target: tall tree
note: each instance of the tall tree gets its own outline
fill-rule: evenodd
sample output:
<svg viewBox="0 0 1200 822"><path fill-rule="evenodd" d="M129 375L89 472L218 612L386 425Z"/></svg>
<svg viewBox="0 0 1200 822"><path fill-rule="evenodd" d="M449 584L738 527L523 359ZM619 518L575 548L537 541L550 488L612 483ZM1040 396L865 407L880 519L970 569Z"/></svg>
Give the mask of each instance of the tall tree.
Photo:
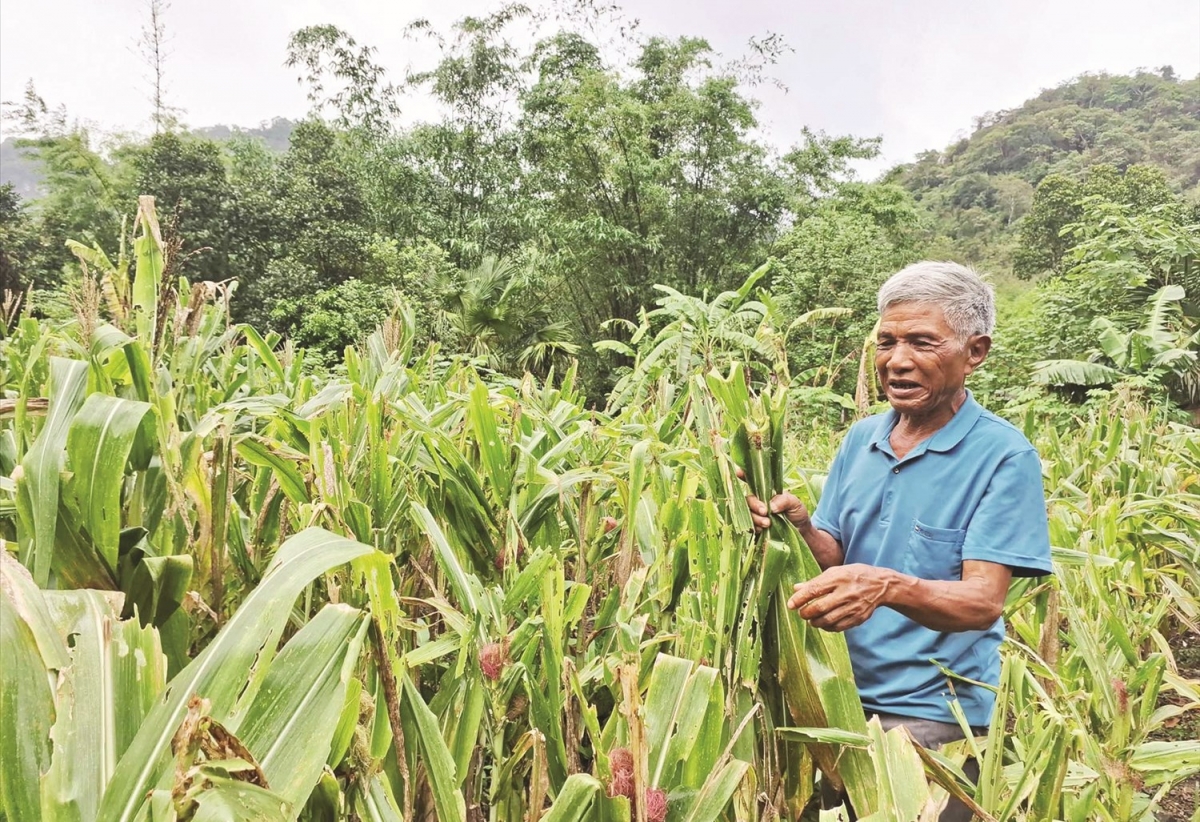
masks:
<svg viewBox="0 0 1200 822"><path fill-rule="evenodd" d="M174 262L179 265L179 272L210 280L224 280L232 275L228 262L231 231L229 210L232 193L227 177L226 161L219 144L211 140L168 132L156 133L145 145L126 150L135 173L134 184L137 194L149 194L156 197L158 208L168 239L179 243Z"/></svg>
<svg viewBox="0 0 1200 822"><path fill-rule="evenodd" d="M34 283L36 257L38 250L38 239L35 225L23 208L21 202L12 185L0 185L0 292L21 292Z"/></svg>
<svg viewBox="0 0 1200 822"><path fill-rule="evenodd" d="M529 165L522 190L532 196L532 224L555 277L563 305L583 339L597 339L600 322L611 317L633 320L641 307L653 303L652 285L661 282L691 294L703 288L719 289L737 283L762 258L788 203L788 189L764 147L750 136L756 123L752 104L729 73L712 65L712 51L703 40L646 40L628 75L600 67L596 51L579 37L564 35L543 43L538 54L538 80L524 97L525 109L521 124L522 148Z"/></svg>
<svg viewBox="0 0 1200 822"><path fill-rule="evenodd" d="M137 42L139 53L149 72L148 79L150 86L150 101L152 105L152 121L156 133L172 130L179 125L179 117L184 111L180 108L172 105L167 101L168 89L166 74L166 62L171 53L169 43L170 39L166 25L166 14L171 4L166 0L146 0L145 7L146 18Z"/></svg>
<svg viewBox="0 0 1200 822"><path fill-rule="evenodd" d="M1065 175L1053 174L1043 179L1035 191L1030 210L1021 223L1019 243L1014 259L1014 273L1023 278L1030 278L1046 272L1061 273L1069 250L1074 242L1067 229L1085 216L1085 205L1089 198L1128 206L1139 214L1161 209L1164 216L1177 222L1184 219L1186 212L1183 202L1171 189L1161 169L1139 165L1131 166L1123 173L1113 166L1102 164L1090 168L1083 180Z"/></svg>

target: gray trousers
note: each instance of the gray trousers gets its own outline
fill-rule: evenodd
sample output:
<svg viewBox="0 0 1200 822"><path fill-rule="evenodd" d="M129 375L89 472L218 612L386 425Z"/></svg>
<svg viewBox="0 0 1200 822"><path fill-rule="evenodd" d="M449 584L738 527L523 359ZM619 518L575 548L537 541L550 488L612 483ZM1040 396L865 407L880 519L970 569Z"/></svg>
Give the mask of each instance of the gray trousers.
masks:
<svg viewBox="0 0 1200 822"><path fill-rule="evenodd" d="M869 715L879 718L883 730L887 731L901 725L905 726L919 744L926 748L935 750L948 743L964 739L961 728L956 724L948 723L884 713ZM952 797L947 806L939 816L939 822L971 822L973 815L969 808L958 800ZM843 802L845 798L825 787L822 792L822 805L833 806ZM963 767L965 775L973 781L978 781L979 766L977 761L972 758L967 760ZM985 735L987 728L972 728L976 735Z"/></svg>

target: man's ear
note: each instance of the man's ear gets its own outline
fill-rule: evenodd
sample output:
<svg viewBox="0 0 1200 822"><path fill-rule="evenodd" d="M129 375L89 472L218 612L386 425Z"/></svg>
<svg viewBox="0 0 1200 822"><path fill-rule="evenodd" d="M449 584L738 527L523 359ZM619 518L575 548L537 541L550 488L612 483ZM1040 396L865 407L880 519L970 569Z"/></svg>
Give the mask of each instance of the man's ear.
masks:
<svg viewBox="0 0 1200 822"><path fill-rule="evenodd" d="M992 345L992 338L988 335L972 335L965 345L967 354L966 375L970 374L985 361Z"/></svg>

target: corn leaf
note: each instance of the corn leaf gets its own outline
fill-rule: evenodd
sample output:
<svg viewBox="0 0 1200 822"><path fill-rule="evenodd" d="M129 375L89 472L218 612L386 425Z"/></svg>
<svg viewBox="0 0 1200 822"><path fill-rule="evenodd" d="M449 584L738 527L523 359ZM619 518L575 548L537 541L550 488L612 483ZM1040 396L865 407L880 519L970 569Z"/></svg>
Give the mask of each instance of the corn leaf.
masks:
<svg viewBox="0 0 1200 822"><path fill-rule="evenodd" d="M490 404L490 392L484 383L478 381L470 396L469 417L484 468L497 499L503 502L509 498L511 477L509 450L507 444L500 437L496 415Z"/></svg>
<svg viewBox="0 0 1200 822"><path fill-rule="evenodd" d="M449 543L443 531L427 508L414 501L412 508L414 521L421 526L435 549L435 555L452 588L457 599L466 613L473 615L479 611L477 592L478 584L477 580L469 578L453 548Z"/></svg>
<svg viewBox="0 0 1200 822"><path fill-rule="evenodd" d="M55 648L60 640L45 615L45 606L36 595L26 597L23 605L14 594L14 588L32 588L32 579L5 550L0 550L0 659L0 744L0 806L8 820L41 819L42 815L39 784L41 776L51 765L50 733L56 717L49 665L65 659L65 648L54 659L46 660L40 647ZM49 634L39 639L34 632Z"/></svg>
<svg viewBox="0 0 1200 822"><path fill-rule="evenodd" d="M898 726L885 733L877 717L867 722L867 734L872 740L870 755L875 768L875 778L879 793L879 803L872 816L865 814L859 818L874 818L881 822L903 822L917 819L929 800L929 790L922 762L906 729ZM858 804L854 804L856 811L860 813Z"/></svg>
<svg viewBox="0 0 1200 822"><path fill-rule="evenodd" d="M43 793L47 814L58 819L94 820L101 796L119 760L166 684L167 667L156 630L119 618L119 595L97 591L50 592L44 596L62 637L72 637L71 662L60 674L56 697L58 719L52 731L54 748L51 768L46 776Z"/></svg>
<svg viewBox="0 0 1200 822"><path fill-rule="evenodd" d="M376 773L370 777L366 791L360 793L356 799L355 806L360 816L369 822L403 822L402 813L382 774Z"/></svg>
<svg viewBox="0 0 1200 822"><path fill-rule="evenodd" d="M196 795L196 810L191 822L286 822L290 817L284 810L286 805L278 794L247 782L213 774L206 776L209 784Z"/></svg>
<svg viewBox="0 0 1200 822"><path fill-rule="evenodd" d="M146 719L126 754L121 758L100 806L100 817L107 820L133 820L147 793L167 771L166 757L172 736L187 712L187 703L194 694L211 701L211 716L225 723L251 704L268 670L293 603L303 587L319 574L371 551L370 547L312 527L290 538L280 547L261 583L248 594L239 609L203 652L170 682L164 695Z"/></svg>
<svg viewBox="0 0 1200 822"><path fill-rule="evenodd" d="M111 572L116 573L121 525L122 495L126 465L147 414L152 409L149 404L94 393L86 399L71 423L67 437L67 459L72 475L67 487L75 510L79 512L82 527L90 538L95 549Z"/></svg>
<svg viewBox="0 0 1200 822"><path fill-rule="evenodd" d="M49 404L46 420L37 439L22 461L23 479L18 483L19 505L30 519L31 559L25 559L38 585L47 588L52 563L58 514L62 471L65 463L67 437L71 421L83 403L87 388L87 366L85 362L54 357L50 361Z"/></svg>
<svg viewBox="0 0 1200 822"><path fill-rule="evenodd" d="M273 449L270 442L258 437L246 437L237 442L235 449L240 456L252 465L273 469L275 477L286 496L294 503L301 504L311 501L304 478L297 467L296 462L279 454L276 450L282 450L284 446L277 444Z"/></svg>
<svg viewBox="0 0 1200 822"><path fill-rule="evenodd" d="M234 731L259 763L273 791L293 808L301 808L325 766L342 709L347 685L358 661L368 623L362 612L344 605L327 605L291 639L273 662L255 699Z"/></svg>
<svg viewBox="0 0 1200 822"><path fill-rule="evenodd" d="M403 677L403 697L401 701L401 718L406 727L405 733L413 736L421 753L440 822L465 822L466 816L465 800L458 789L454 760L443 738L435 717L406 673Z"/></svg>
<svg viewBox="0 0 1200 822"><path fill-rule="evenodd" d="M153 197L144 195L139 198L139 207L135 223L135 231L140 230L133 241L136 260L132 296L132 305L138 337L149 347L155 344L159 288L165 264L161 234L155 210Z"/></svg>
<svg viewBox="0 0 1200 822"><path fill-rule="evenodd" d="M722 817L734 793L750 769L750 763L733 758L711 774L697 795L685 818L686 822L714 822Z"/></svg>
<svg viewBox="0 0 1200 822"><path fill-rule="evenodd" d="M593 818L593 806L602 793L602 784L592 776L585 774L574 774L567 778L551 807L541 818L541 822L584 822Z"/></svg>
<svg viewBox="0 0 1200 822"><path fill-rule="evenodd" d="M691 661L660 653L655 661L644 706L646 731L649 753L649 787L674 787L676 769L696 747L717 677L717 670L708 666L695 666Z"/></svg>

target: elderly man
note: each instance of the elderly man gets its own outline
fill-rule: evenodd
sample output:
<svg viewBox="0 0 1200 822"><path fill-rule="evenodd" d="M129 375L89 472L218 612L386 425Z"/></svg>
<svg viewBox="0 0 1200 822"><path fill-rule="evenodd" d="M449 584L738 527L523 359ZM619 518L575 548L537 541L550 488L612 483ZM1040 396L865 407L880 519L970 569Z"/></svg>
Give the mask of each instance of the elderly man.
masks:
<svg viewBox="0 0 1200 822"><path fill-rule="evenodd" d="M787 606L820 629L845 632L863 707L889 727L902 723L928 748L963 737L949 706L957 698L971 726L982 730L990 724L995 694L972 681L996 686L1000 670L999 646L1005 633L1001 612L1011 578L1051 573L1046 512L1038 453L1017 428L980 407L965 387L965 379L986 360L995 318L993 290L972 270L957 264L925 261L904 268L883 285L877 298L880 316L875 365L891 410L856 423L847 433L830 470L819 505L812 517L798 498L786 493L769 501L769 512L786 517L800 532L824 571L814 579L796 586ZM768 504L749 498L756 527L769 526ZM942 820L971 819L960 804L943 814ZM939 665L959 676L951 683Z"/></svg>

